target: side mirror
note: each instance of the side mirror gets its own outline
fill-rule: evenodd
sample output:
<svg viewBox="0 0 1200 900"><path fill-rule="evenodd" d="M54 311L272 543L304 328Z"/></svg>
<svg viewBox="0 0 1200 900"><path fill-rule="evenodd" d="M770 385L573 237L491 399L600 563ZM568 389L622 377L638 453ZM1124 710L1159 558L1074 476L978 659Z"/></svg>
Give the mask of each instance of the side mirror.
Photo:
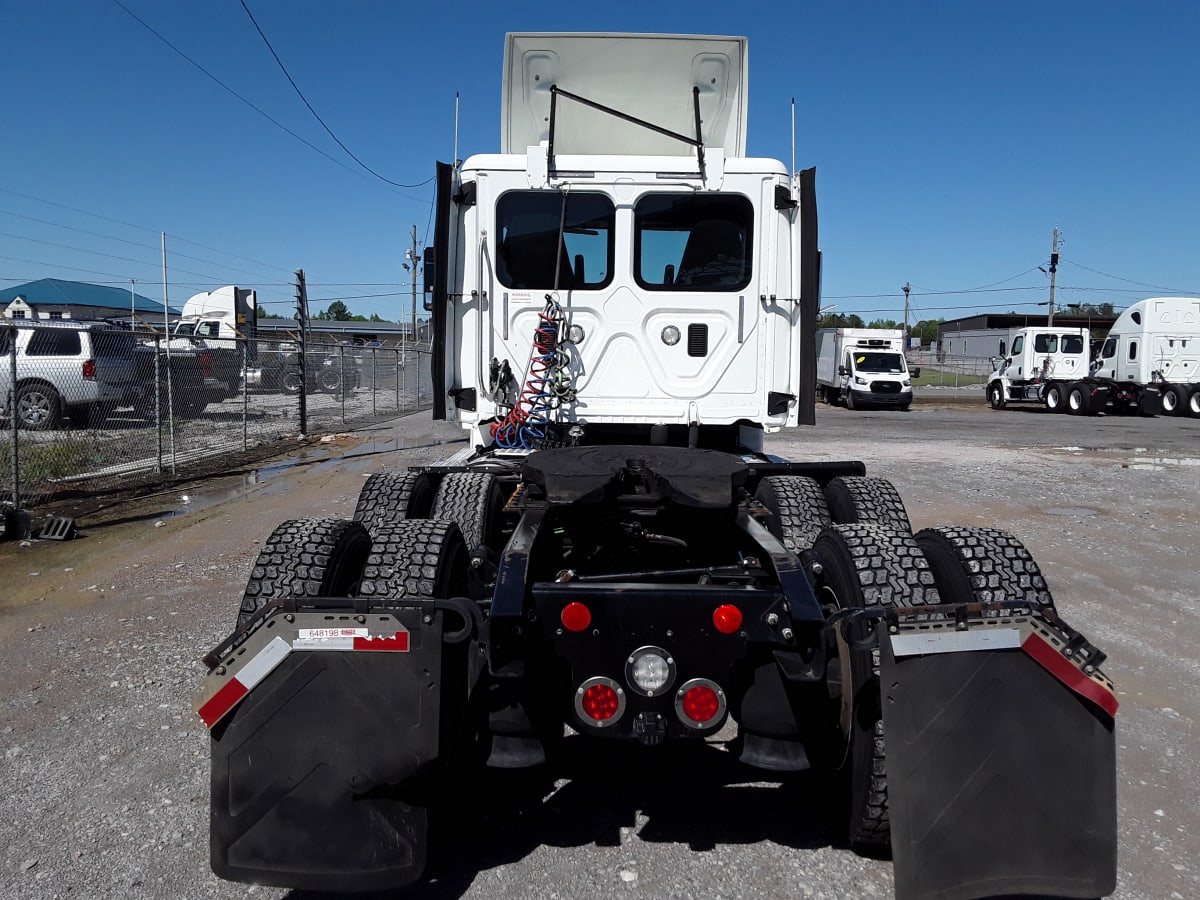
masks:
<svg viewBox="0 0 1200 900"><path fill-rule="evenodd" d="M920 378L921 372L920 367L914 367L910 371L911 378L915 379Z"/></svg>
<svg viewBox="0 0 1200 900"><path fill-rule="evenodd" d="M839 366L837 370L839 376L845 376L849 374L845 366Z"/></svg>

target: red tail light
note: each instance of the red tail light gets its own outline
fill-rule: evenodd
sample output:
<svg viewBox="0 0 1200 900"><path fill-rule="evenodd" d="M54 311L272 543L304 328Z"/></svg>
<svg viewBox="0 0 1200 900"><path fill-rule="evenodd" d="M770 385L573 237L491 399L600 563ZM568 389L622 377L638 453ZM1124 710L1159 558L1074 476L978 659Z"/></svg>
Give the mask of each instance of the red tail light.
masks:
<svg viewBox="0 0 1200 900"><path fill-rule="evenodd" d="M88 359L82 363L82 374L84 379L95 379L97 372L97 365L95 359Z"/></svg>
<svg viewBox="0 0 1200 900"><path fill-rule="evenodd" d="M587 628L591 622L591 614L589 609L585 604L578 602L571 602L564 607L560 615L563 626L568 630L574 632L580 632Z"/></svg>
<svg viewBox="0 0 1200 900"><path fill-rule="evenodd" d="M707 679L694 679L681 686L676 696L676 712L682 722L689 727L700 729L718 724L724 717L726 710L726 702L724 693L718 685Z"/></svg>
<svg viewBox="0 0 1200 900"><path fill-rule="evenodd" d="M597 676L584 681L577 690L575 700L576 712L585 723L600 727L605 727L616 723L624 713L626 703L624 691L614 680L603 676Z"/></svg>
<svg viewBox="0 0 1200 900"><path fill-rule="evenodd" d="M741 628L743 617L739 608L729 603L718 607L713 614L713 624L717 631L723 634L733 634Z"/></svg>
<svg viewBox="0 0 1200 900"><path fill-rule="evenodd" d="M213 377L213 361L212 354L208 352L202 352L198 354L198 359L201 371L202 377L209 378Z"/></svg>

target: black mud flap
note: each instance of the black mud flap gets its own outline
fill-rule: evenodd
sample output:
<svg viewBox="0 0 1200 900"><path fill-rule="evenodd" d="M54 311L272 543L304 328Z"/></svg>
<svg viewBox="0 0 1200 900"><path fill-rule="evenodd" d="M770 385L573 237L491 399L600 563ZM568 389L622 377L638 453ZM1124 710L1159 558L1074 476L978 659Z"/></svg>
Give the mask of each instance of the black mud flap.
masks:
<svg viewBox="0 0 1200 900"><path fill-rule="evenodd" d="M883 623L879 625L882 694L896 900L965 900L1006 895L1045 895L1092 899L1113 893L1116 886L1116 789L1114 719L1116 700L1103 678L1090 678L1062 652L1062 644L1024 632L1010 641L995 641L995 632L978 641L950 632L935 649L926 636L924 645L893 641ZM966 650L944 653L956 641Z"/></svg>
<svg viewBox="0 0 1200 900"><path fill-rule="evenodd" d="M443 612L430 617L414 608L367 616L304 614L272 616L215 669L198 712L212 728L211 865L217 875L228 880L316 890L369 891L400 887L418 880L424 872L428 843L426 776L438 756L442 696Z"/></svg>

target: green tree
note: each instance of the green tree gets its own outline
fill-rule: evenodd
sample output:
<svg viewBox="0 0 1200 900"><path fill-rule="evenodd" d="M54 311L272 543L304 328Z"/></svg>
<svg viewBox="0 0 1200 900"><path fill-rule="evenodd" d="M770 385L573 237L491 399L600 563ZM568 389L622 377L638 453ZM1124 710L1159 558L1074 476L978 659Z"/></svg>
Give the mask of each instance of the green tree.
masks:
<svg viewBox="0 0 1200 900"><path fill-rule="evenodd" d="M898 323L893 320L880 318L872 321L867 326L868 328L887 329L895 329L899 327Z"/></svg>
<svg viewBox="0 0 1200 900"><path fill-rule="evenodd" d="M847 315L839 313L827 313L819 318L818 323L818 328L860 328L865 327L862 318L856 314Z"/></svg>
<svg viewBox="0 0 1200 900"><path fill-rule="evenodd" d="M352 320L352 316L348 308L344 302L340 301L332 301L326 309L318 313L315 318L322 321L348 321Z"/></svg>

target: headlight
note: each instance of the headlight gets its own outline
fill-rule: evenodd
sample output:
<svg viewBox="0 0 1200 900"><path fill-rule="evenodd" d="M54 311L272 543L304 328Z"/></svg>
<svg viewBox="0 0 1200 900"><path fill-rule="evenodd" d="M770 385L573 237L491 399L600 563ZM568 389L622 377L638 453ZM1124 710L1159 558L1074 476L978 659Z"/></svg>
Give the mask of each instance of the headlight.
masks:
<svg viewBox="0 0 1200 900"><path fill-rule="evenodd" d="M664 343L669 346L674 346L680 341L681 333L677 327L668 325L662 329L661 338Z"/></svg>
<svg viewBox="0 0 1200 900"><path fill-rule="evenodd" d="M907 387L911 387L912 383L910 379L904 379L902 382L902 386Z"/></svg>
<svg viewBox="0 0 1200 900"><path fill-rule="evenodd" d="M868 384L867 379L856 375L854 378L854 382L860 385L864 385Z"/></svg>
<svg viewBox="0 0 1200 900"><path fill-rule="evenodd" d="M638 693L650 697L657 696L671 687L675 678L675 662L665 649L647 645L635 651L628 657L626 665L626 678L631 688Z"/></svg>

